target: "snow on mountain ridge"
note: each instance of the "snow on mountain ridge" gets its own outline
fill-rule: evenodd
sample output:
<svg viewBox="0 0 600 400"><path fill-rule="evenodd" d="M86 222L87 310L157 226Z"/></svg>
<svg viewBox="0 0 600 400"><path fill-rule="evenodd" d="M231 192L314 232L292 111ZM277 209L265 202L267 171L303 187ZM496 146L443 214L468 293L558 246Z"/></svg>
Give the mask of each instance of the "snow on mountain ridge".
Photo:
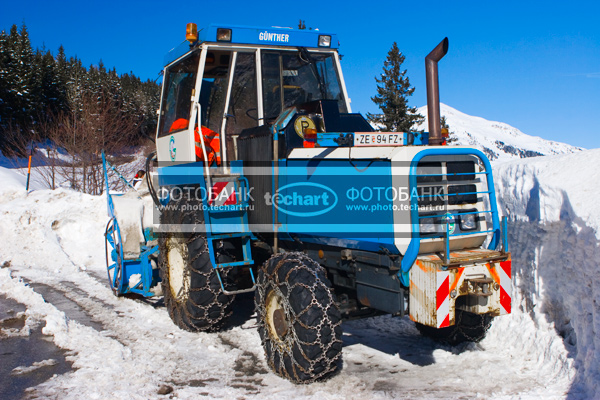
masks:
<svg viewBox="0 0 600 400"><path fill-rule="evenodd" d="M487 120L481 117L473 116L463 113L441 102L440 107L440 114L446 117L446 121L457 139L456 144L475 147L481 150L493 161L503 161L514 159L550 155L565 154L579 152L582 148L533 136L528 135L506 123ZM425 121L417 126L416 129L428 131L427 106L418 108L418 112L425 117Z"/></svg>

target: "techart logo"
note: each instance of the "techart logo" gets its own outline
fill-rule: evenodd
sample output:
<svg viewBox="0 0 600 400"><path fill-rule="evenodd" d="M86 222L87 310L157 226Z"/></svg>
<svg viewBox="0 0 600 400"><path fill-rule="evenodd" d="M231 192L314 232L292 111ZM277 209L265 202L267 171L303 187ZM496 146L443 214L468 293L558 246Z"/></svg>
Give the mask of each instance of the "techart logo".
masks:
<svg viewBox="0 0 600 400"><path fill-rule="evenodd" d="M338 198L336 193L330 188L322 184L306 182L299 182L286 185L282 187L274 194L266 193L264 197L267 205L273 205L280 211L291 216L304 217L312 217L324 214L332 210L338 204Z"/></svg>
<svg viewBox="0 0 600 400"><path fill-rule="evenodd" d="M176 152L175 141L174 136L171 136L169 144L169 148L170 156L171 160L174 161L176 157Z"/></svg>

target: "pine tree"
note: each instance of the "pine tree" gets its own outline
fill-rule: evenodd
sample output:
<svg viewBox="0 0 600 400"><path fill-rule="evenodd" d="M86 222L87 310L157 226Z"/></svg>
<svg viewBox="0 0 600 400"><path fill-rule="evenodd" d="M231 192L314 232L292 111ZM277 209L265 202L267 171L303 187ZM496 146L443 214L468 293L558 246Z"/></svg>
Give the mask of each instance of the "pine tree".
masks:
<svg viewBox="0 0 600 400"><path fill-rule="evenodd" d="M122 104L123 100L123 97L121 81L117 73L115 68L114 68L108 72L103 83L104 89L107 93L113 100L117 104Z"/></svg>
<svg viewBox="0 0 600 400"><path fill-rule="evenodd" d="M17 97L19 91L17 85L18 78L17 43L19 39L18 29L16 25L12 25L10 32L6 37L3 61L4 78L6 83L6 92L3 99L3 103L5 106L2 118L3 122L3 126L14 125L14 121L15 115L18 110L18 101Z"/></svg>
<svg viewBox="0 0 600 400"><path fill-rule="evenodd" d="M37 105L36 98L38 94L39 81L35 66L35 59L26 27L24 23L20 30L14 25L10 28L10 35L2 34L2 52L0 56L0 95L2 100L0 104L0 132L3 148L7 151L7 143L11 142L28 143L31 132L29 128L33 122L31 116L35 114ZM9 147L8 152L14 151Z"/></svg>
<svg viewBox="0 0 600 400"><path fill-rule="evenodd" d="M9 72L8 41L8 36L3 29L0 33L0 128L4 128L8 114L9 100L10 95L9 91L10 89L8 77ZM0 146L2 146L4 141L2 136L0 136Z"/></svg>
<svg viewBox="0 0 600 400"><path fill-rule="evenodd" d="M409 78L406 75L407 70L401 70L405 57L399 50L395 41L384 63L383 72L379 78L375 78L377 84L377 95L370 99L377 105L383 113L379 114L367 113L367 117L370 122L381 127L382 130L390 131L405 132L411 131L412 127L424 120L423 116L417 113L416 107L408 107L408 97L412 95L415 89L410 86Z"/></svg>
<svg viewBox="0 0 600 400"><path fill-rule="evenodd" d="M71 110L75 112L82 108L82 93L86 90L85 83L87 75L87 71L80 60L75 57L71 57L67 64L67 75L68 79L66 83L66 89L65 93L66 97L66 104L65 111Z"/></svg>
<svg viewBox="0 0 600 400"><path fill-rule="evenodd" d="M25 125L31 122L33 114L37 112L36 93L39 85L38 76L35 69L34 60L34 54L31 45L27 29L25 24L23 24L19 33L16 50L17 60L16 66L18 75L16 83L20 102L16 103L19 105L18 116L20 124Z"/></svg>
<svg viewBox="0 0 600 400"><path fill-rule="evenodd" d="M0 30L0 149L6 154L23 153L24 148L32 139L43 140L54 130L63 128L55 124L66 123L66 117L76 130L79 125L91 123L90 118L107 118L107 123L98 125L96 120L96 137L105 138L110 124L116 125L116 121L127 121L132 123L126 126L130 131L122 133L130 145L136 145L155 131L157 119L156 110L159 104L160 86L150 80L143 82L132 73L119 76L115 68L108 70L101 61L87 70L76 56L67 59L64 48L60 45L56 59L46 48L32 50L26 26L13 25L8 33ZM76 144L82 144L84 139L79 137ZM77 137L70 135L72 142Z"/></svg>
<svg viewBox="0 0 600 400"><path fill-rule="evenodd" d="M66 110L68 106L67 99L67 83L69 79L68 72L68 62L65 54L64 47L60 45L56 58L55 67L57 86L58 95L57 102L57 106L59 110Z"/></svg>
<svg viewBox="0 0 600 400"><path fill-rule="evenodd" d="M42 69L43 73L41 82L44 108L53 114L57 113L61 108L61 83L57 71L56 61L50 51L48 51L43 55L42 62Z"/></svg>

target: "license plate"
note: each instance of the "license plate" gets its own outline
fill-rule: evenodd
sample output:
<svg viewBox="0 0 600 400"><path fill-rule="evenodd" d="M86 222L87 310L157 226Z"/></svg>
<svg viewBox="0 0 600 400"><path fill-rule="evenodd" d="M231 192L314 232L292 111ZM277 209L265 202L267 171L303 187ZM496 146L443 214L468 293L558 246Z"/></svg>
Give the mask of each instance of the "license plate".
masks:
<svg viewBox="0 0 600 400"><path fill-rule="evenodd" d="M354 146L400 146L404 145L404 133L392 133L372 132L368 132L362 133L358 132L354 134Z"/></svg>

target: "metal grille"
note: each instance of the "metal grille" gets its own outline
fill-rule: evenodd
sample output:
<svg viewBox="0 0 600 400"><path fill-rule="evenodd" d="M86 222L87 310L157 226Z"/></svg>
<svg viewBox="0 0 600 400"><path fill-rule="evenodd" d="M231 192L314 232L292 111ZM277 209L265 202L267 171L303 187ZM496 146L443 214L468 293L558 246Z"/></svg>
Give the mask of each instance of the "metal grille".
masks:
<svg viewBox="0 0 600 400"><path fill-rule="evenodd" d="M474 158L470 157L464 160L454 161L430 161L425 159L418 164L416 177L419 212L420 236L424 238L441 238L481 233L481 222L490 211L484 209L484 196L490 192L477 190L482 182L481 175L486 172L478 172L478 167Z"/></svg>

